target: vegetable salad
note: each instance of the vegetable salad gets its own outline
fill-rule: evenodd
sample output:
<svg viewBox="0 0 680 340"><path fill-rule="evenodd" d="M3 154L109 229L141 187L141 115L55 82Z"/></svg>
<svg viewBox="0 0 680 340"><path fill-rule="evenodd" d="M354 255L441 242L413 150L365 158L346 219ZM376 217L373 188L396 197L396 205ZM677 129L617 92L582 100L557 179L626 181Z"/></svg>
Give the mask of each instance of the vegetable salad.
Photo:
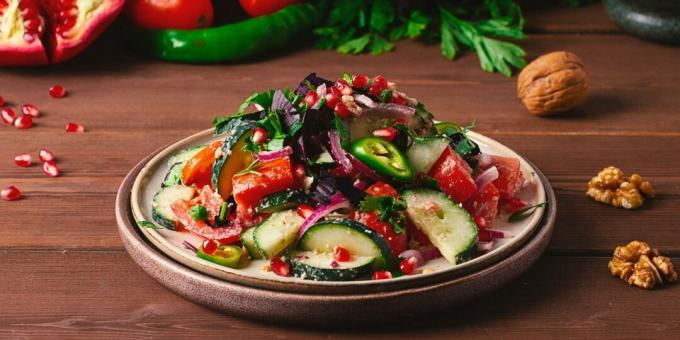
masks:
<svg viewBox="0 0 680 340"><path fill-rule="evenodd" d="M272 90L256 93L247 98L235 114L214 119L215 142L183 150L168 159L169 169L152 203L154 222L168 229L192 233L206 240L198 247L185 243L200 258L225 266L236 268L247 266L255 259L270 261L266 269L277 275L313 280L383 279L420 273L426 261L440 257L456 265L492 248L493 239L505 236L491 227L500 210L515 212L514 218L520 218L531 206L517 197L525 182L518 159L480 153L480 148L467 134L470 128L447 122L436 122L422 103L404 93L382 76L350 75L331 81L311 73L295 89Z"/></svg>

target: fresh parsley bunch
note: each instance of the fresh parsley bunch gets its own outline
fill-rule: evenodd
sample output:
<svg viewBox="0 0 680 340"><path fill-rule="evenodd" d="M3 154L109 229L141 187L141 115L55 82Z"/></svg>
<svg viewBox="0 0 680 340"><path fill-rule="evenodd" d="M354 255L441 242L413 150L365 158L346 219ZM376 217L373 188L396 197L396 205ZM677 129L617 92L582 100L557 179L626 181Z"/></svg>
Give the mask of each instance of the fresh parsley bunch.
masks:
<svg viewBox="0 0 680 340"><path fill-rule="evenodd" d="M394 41L417 38L429 43L439 42L443 56L452 61L463 48L474 51L478 54L481 67L484 71L501 73L510 77L513 68L520 69L526 65L524 50L518 46L501 39L525 39L523 29L525 22L520 7L512 0L433 0L429 1L399 0L322 0L322 5L329 9L329 14L325 24L314 31L317 36L317 47L325 49L335 49L341 53L350 54L370 53L378 55L394 49Z"/></svg>

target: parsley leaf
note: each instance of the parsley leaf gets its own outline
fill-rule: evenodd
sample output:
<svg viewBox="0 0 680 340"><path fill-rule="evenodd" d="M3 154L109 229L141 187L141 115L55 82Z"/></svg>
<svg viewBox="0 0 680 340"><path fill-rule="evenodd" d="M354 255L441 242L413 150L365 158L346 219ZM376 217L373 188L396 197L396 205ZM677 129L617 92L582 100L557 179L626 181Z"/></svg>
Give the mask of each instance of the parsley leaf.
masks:
<svg viewBox="0 0 680 340"><path fill-rule="evenodd" d="M359 203L359 210L370 212L374 211L380 216L380 220L391 224L395 232L399 234L403 233L404 215L400 212L407 208L406 202L402 198L396 199L391 196L368 196Z"/></svg>

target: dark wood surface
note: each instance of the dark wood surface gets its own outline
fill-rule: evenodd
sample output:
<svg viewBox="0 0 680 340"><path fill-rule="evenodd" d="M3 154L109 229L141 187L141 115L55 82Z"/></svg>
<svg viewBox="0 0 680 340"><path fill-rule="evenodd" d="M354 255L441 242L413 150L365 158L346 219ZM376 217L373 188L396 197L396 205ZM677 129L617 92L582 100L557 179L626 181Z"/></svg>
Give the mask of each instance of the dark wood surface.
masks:
<svg viewBox="0 0 680 340"><path fill-rule="evenodd" d="M14 183L25 192L24 200L0 203L0 337L22 338L63 336L68 338L179 337L297 338L303 336L323 338L420 336L433 337L473 336L494 338L573 337L680 337L680 288L674 285L650 292L628 287L608 274L606 264L613 247L634 239L645 240L671 255L680 266L680 114L680 49L650 43L622 34L607 19L601 5L572 9L537 8L528 13L530 38L522 43L531 58L552 50L569 50L582 57L592 81L592 96L585 106L568 115L543 120L527 113L515 96L515 79L481 72L475 55L469 53L452 63L441 58L437 47L410 42L399 43L397 51L380 57L339 55L333 52L306 49L244 64L203 66L166 64L124 51L110 32L77 60L52 68L0 69L0 95L13 104L35 103L45 114L30 131L0 127L0 187ZM551 181L559 200L556 232L546 255L527 273L503 290L440 316L415 323L395 319L396 326L343 331L331 326L325 329L300 329L257 323L216 313L181 299L159 285L138 268L123 249L116 230L113 207L116 190L123 177L140 159L160 146L208 127L213 116L232 112L244 97L261 88L290 86L312 70L330 78L346 71L382 74L425 103L442 119L478 123L478 131L502 142L536 163ZM611 164L643 174L656 186L659 196L641 211L623 211L597 204L584 196L585 183L601 168ZM17 153L35 151L44 146L56 152L63 175L58 178L45 178L37 166L27 169L15 167L11 161ZM49 99L47 87L60 82L70 90L70 97L60 100ZM89 132L83 134L64 134L63 125L70 120L83 123Z"/></svg>

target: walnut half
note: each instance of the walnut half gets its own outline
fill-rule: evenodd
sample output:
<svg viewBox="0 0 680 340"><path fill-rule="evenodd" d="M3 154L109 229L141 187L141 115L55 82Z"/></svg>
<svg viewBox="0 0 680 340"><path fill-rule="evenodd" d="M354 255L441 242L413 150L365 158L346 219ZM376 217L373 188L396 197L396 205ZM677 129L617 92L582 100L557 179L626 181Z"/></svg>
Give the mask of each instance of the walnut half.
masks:
<svg viewBox="0 0 680 340"><path fill-rule="evenodd" d="M628 284L640 287L646 289L651 289L658 285L662 285L666 282L676 282L678 278L672 263L668 257L661 256L657 249L652 249L647 243L639 241L632 241L628 245L616 247L612 258L608 265L610 272L613 276L618 277Z"/></svg>
<svg viewBox="0 0 680 340"><path fill-rule="evenodd" d="M651 184L647 181L643 180L639 174L634 174L627 179L625 179L623 171L613 166L609 166L601 171L589 181L586 193L586 195L599 202L611 205L618 208L635 209L642 206L646 197L650 198L654 197L655 193Z"/></svg>

